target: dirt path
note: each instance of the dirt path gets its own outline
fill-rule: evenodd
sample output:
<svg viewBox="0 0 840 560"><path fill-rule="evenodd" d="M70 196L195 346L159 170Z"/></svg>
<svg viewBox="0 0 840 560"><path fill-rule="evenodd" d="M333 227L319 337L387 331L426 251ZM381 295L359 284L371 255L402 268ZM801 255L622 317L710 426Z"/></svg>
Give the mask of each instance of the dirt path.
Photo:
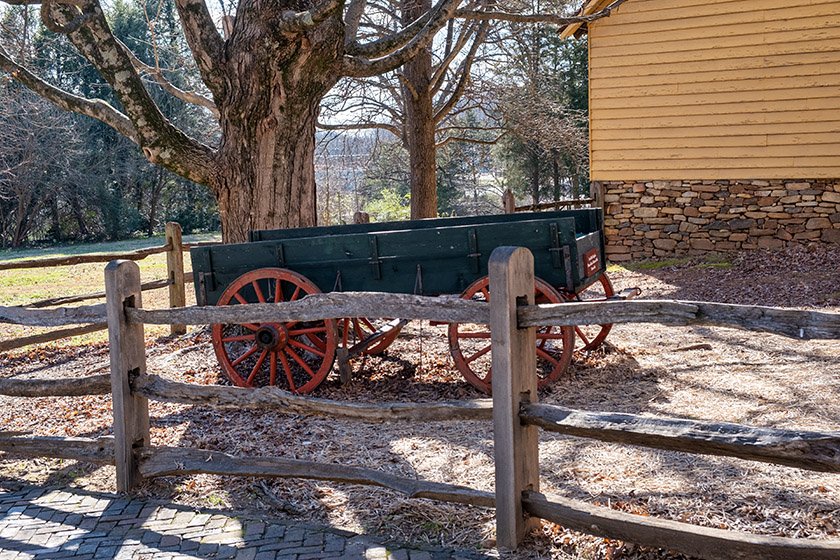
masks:
<svg viewBox="0 0 840 560"><path fill-rule="evenodd" d="M707 419L783 428L840 430L840 353L836 342L799 342L776 336L715 328L672 328L655 325L616 325L603 351L574 360L569 376L540 393L541 401L585 409ZM840 522L840 477L739 460L656 451L541 434L542 489L622 510L705 525L764 534L835 539ZM398 474L492 489L492 436L489 426L479 423L392 424L369 426L324 419L250 412L222 412L152 402L153 444L191 446L247 455L276 455L381 468ZM251 510L309 520L412 542L432 542L466 548L492 544L492 511L405 498L383 490L302 481L238 479L200 475L151 481L137 491L138 496L169 499L177 503ZM682 262L633 270L609 270L617 288L640 286L651 297L838 309L840 294L840 250L802 249ZM477 398L481 395L465 383L451 364L443 328L414 322L385 355L356 362L357 379L343 387L331 378L313 396L354 401L427 401ZM101 435L110 428L110 399L102 397L15 400L0 396L0 426L5 430L29 430L42 435ZM671 554L577 534L546 523L516 557L529 558L674 558ZM207 335L200 332L178 340L149 340L149 371L175 379L201 383L217 383L217 369ZM75 376L96 371L107 358L107 348L97 346L81 350L56 349L0 358L3 377ZM0 458L1 485L14 488L16 478L39 482L69 482L89 490L112 489L113 470L50 460L17 460Z"/></svg>

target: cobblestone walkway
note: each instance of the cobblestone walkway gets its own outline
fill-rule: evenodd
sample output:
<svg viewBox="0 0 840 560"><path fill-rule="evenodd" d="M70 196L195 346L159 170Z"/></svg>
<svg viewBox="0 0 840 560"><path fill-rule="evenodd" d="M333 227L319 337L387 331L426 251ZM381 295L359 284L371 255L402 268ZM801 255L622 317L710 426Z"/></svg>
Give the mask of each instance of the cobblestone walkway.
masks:
<svg viewBox="0 0 840 560"><path fill-rule="evenodd" d="M265 520L237 516L216 510L202 510L183 506L124 499L116 495L69 489L30 488L15 492L0 492L0 560L47 559L129 559L158 560L208 558L246 560L369 559L418 560L438 560L443 559L476 560L492 558L484 554L439 548L413 548L339 530L289 521Z"/></svg>

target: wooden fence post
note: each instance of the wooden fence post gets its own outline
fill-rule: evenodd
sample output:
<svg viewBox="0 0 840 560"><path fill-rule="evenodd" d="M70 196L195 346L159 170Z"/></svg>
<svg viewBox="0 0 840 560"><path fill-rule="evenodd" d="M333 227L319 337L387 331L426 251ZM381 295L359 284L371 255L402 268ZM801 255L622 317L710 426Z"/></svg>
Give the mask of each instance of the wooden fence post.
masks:
<svg viewBox="0 0 840 560"><path fill-rule="evenodd" d="M182 231L180 225L176 222L167 222L165 225L165 237L166 243L171 248L166 252L168 279L170 280L169 290L170 308L186 306L186 301L184 275L184 264L182 242ZM170 326L170 331L172 335L181 335L186 333L186 325L173 325Z"/></svg>
<svg viewBox="0 0 840 560"><path fill-rule="evenodd" d="M492 295L490 317L493 378L492 382L493 400L496 509L497 547L504 549L515 549L533 526L526 521L522 503L522 491L539 491L538 428L521 424L519 413L521 402L533 403L537 401L535 328L517 329L517 305L534 305L535 289L533 255L526 248L500 247L492 252L489 262L490 291Z"/></svg>
<svg viewBox="0 0 840 560"><path fill-rule="evenodd" d="M506 189L502 197L502 202L505 215L506 214L515 214L515 199L513 193L508 189Z"/></svg>
<svg viewBox="0 0 840 560"><path fill-rule="evenodd" d="M602 210L605 208L604 197L604 191L602 183L596 181L592 181L590 185L590 197L593 201L591 205L596 208L601 208Z"/></svg>
<svg viewBox="0 0 840 560"><path fill-rule="evenodd" d="M118 260L108 264L105 269L106 305L109 336L111 377L115 441L114 448L118 491L128 491L140 481L141 477L133 450L150 444L148 399L131 393L129 378L146 373L146 367L143 324L128 324L124 310L128 307L142 307L139 266L134 261Z"/></svg>

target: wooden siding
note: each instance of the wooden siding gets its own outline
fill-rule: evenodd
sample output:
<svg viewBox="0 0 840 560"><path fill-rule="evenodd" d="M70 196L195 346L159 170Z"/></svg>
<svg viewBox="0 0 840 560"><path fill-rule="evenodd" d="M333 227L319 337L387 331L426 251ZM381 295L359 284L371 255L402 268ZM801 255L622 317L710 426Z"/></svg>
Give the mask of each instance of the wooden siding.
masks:
<svg viewBox="0 0 840 560"><path fill-rule="evenodd" d="M622 180L820 179L840 177L840 0L630 0L611 16L589 25L591 178L599 181ZM599 0L586 6L589 13L602 8L607 2Z"/></svg>

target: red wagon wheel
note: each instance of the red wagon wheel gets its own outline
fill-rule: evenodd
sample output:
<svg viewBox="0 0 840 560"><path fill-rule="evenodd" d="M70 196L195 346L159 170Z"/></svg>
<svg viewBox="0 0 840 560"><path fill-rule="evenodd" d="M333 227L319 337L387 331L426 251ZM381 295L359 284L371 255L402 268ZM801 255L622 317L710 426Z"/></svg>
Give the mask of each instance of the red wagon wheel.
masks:
<svg viewBox="0 0 840 560"><path fill-rule="evenodd" d="M236 385L246 387L277 385L296 393L304 393L313 390L326 378L333 364L336 348L336 320L329 319L317 321L299 321L241 324L215 324L212 328L212 339L215 352L225 374ZM222 294L217 305L242 305L254 303L293 301L310 294L321 293L318 288L303 276L285 269L265 268L249 272L236 279Z"/></svg>
<svg viewBox="0 0 840 560"><path fill-rule="evenodd" d="M600 325L579 325L574 327L576 335L575 353L579 353L592 351L600 346L606 338L612 328L612 324L602 324ZM614 295L614 289L606 273L603 273L599 280L580 292L571 297L570 301L590 302L606 300Z"/></svg>
<svg viewBox="0 0 840 560"><path fill-rule="evenodd" d="M459 323L450 323L448 331L450 350L457 367L467 381L483 392L490 393L492 376L491 359L490 328L486 325ZM574 347L574 329L570 327L556 327L548 326L537 329L536 342L538 386L543 387L557 379L566 369L571 361ZM537 303L562 303L564 299L556 290L543 280L537 278L535 284L535 299ZM489 280L486 276L474 282L462 293L461 298L482 301L490 301Z"/></svg>
<svg viewBox="0 0 840 560"><path fill-rule="evenodd" d="M339 321L339 330L342 346L349 348L355 344L364 340L391 322L391 319L356 317L351 318L344 318ZM396 326L389 331L388 334L377 340L364 350L363 353L369 355L377 355L384 351L399 336L402 326Z"/></svg>

